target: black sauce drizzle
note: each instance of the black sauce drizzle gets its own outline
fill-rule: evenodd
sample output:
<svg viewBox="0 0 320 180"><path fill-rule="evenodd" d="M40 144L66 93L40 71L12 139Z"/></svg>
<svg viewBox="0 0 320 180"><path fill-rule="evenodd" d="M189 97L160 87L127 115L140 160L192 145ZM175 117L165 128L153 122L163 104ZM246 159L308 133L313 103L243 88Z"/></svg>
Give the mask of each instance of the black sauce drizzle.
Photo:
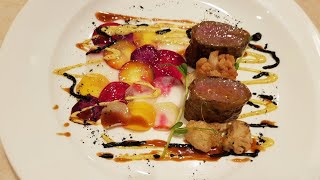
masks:
<svg viewBox="0 0 320 180"><path fill-rule="evenodd" d="M110 153L104 153L101 155L99 155L99 157L107 159L113 159L114 155Z"/></svg>
<svg viewBox="0 0 320 180"><path fill-rule="evenodd" d="M104 143L101 145L105 148L109 148L121 146L127 147L140 146L145 145L146 143L146 141L124 141L120 142L116 142Z"/></svg>
<svg viewBox="0 0 320 180"><path fill-rule="evenodd" d="M250 39L253 41L257 41L261 40L262 36L262 34L258 32L254 34L253 34Z"/></svg>
<svg viewBox="0 0 320 180"><path fill-rule="evenodd" d="M224 152L219 154L214 154L208 155L211 157L223 157L232 155L235 156L244 156L253 157L253 158L258 156L258 155L260 151L258 150L256 150L252 153L247 153L237 154L232 151L228 152Z"/></svg>
<svg viewBox="0 0 320 180"><path fill-rule="evenodd" d="M112 46L110 45L114 45L116 42L116 40L113 40L111 43L101 47L100 46L95 49L89 51L85 54L88 55L94 53L99 53L106 48Z"/></svg>
<svg viewBox="0 0 320 180"><path fill-rule="evenodd" d="M140 24L136 25L138 26L150 26L148 24L144 23Z"/></svg>
<svg viewBox="0 0 320 180"><path fill-rule="evenodd" d="M265 95L261 94L257 96L261 98L263 99L266 99L271 101L275 98L271 95Z"/></svg>
<svg viewBox="0 0 320 180"><path fill-rule="evenodd" d="M259 108L260 106L256 104L252 103L254 102L248 101L247 104L256 108Z"/></svg>
<svg viewBox="0 0 320 180"><path fill-rule="evenodd" d="M276 52L274 51L269 50L265 49L262 48L254 44L250 44L249 42L248 46L253 49L258 51L270 54L275 61L275 63L271 65L264 66L261 68L266 69L271 69L277 67L280 63L280 61L279 57L276 56Z"/></svg>
<svg viewBox="0 0 320 180"><path fill-rule="evenodd" d="M88 100L89 97L87 96L85 96L78 94L74 92L75 85L77 84L76 78L73 76L67 73L63 73L63 77L64 76L70 80L72 81L72 85L70 87L70 94L76 98L80 99L84 99Z"/></svg>
<svg viewBox="0 0 320 180"><path fill-rule="evenodd" d="M266 123L262 123L258 124L249 124L250 127L259 128L263 128L267 127L272 128L278 128L278 126Z"/></svg>
<svg viewBox="0 0 320 180"><path fill-rule="evenodd" d="M145 145L148 142L146 141L125 141L121 142L116 142L104 143L101 145L105 148L110 148L120 146L126 147L141 146ZM232 151L228 152L223 152L219 154L211 154L208 156L213 157L221 157L233 155L236 156L242 156L257 157L260 151L259 150L255 150L255 152L251 153L247 153L237 154ZM182 148L193 149L193 146L190 144L186 144L170 143L168 147L171 148ZM157 157L154 158L160 158L157 154L153 155Z"/></svg>
<svg viewBox="0 0 320 180"><path fill-rule="evenodd" d="M260 72L260 73L252 77L253 79L257 79L263 76L269 76L269 72Z"/></svg>
<svg viewBox="0 0 320 180"><path fill-rule="evenodd" d="M161 29L163 30L159 30L154 33L162 35L167 33L171 31L171 29Z"/></svg>

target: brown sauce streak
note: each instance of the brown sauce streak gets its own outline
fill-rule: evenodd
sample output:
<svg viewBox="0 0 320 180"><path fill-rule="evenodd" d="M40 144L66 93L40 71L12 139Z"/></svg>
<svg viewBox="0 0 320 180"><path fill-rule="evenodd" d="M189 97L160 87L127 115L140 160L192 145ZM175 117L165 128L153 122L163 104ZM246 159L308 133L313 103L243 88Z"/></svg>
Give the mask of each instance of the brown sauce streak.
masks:
<svg viewBox="0 0 320 180"><path fill-rule="evenodd" d="M70 137L71 135L71 133L69 132L65 132L61 133L55 133L60 136Z"/></svg>
<svg viewBox="0 0 320 180"><path fill-rule="evenodd" d="M70 88L68 87L66 88L62 88L62 90L63 90L69 94L70 94Z"/></svg>
<svg viewBox="0 0 320 180"><path fill-rule="evenodd" d="M52 109L54 110L58 110L59 108L59 106L58 105L54 105Z"/></svg>
<svg viewBox="0 0 320 180"><path fill-rule="evenodd" d="M266 124L274 126L276 126L276 122L267 120L263 120L259 123L262 124Z"/></svg>
<svg viewBox="0 0 320 180"><path fill-rule="evenodd" d="M84 51L88 51L87 50L85 47L84 43L78 43L77 42L76 47Z"/></svg>
<svg viewBox="0 0 320 180"><path fill-rule="evenodd" d="M178 22L181 23L194 23L193 21L187 20L173 20L169 19L153 18L146 18L133 16L129 16L120 14L110 13L97 12L95 15L98 20L104 22L111 22L117 20L126 20L124 21L133 20L143 20L160 21Z"/></svg>
<svg viewBox="0 0 320 180"><path fill-rule="evenodd" d="M230 161L232 161L238 163L242 163L251 161L251 159L249 158L235 158Z"/></svg>
<svg viewBox="0 0 320 180"><path fill-rule="evenodd" d="M70 125L67 121L65 124L64 122L64 125L62 126L67 127Z"/></svg>

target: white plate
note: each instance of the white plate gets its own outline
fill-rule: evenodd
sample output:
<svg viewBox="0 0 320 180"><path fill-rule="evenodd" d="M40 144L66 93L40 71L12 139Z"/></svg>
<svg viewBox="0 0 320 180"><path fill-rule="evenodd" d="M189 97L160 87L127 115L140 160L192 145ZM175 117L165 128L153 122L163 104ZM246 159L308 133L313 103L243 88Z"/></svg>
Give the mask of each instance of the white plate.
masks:
<svg viewBox="0 0 320 180"><path fill-rule="evenodd" d="M23 179L165 179L181 178L186 179L233 179L237 178L262 179L319 179L320 125L319 107L320 83L320 45L319 34L299 7L293 2L288 0L278 1L274 0L266 1L229 1L207 0L203 1L189 0L157 0L153 1L141 0L132 1L128 0L116 1L110 0L88 1L73 0L63 1L35 0L28 2L15 21L6 37L1 50L1 113L1 138L8 156L19 177ZM267 91L278 95L279 109L272 113L254 120L266 118L276 121L280 128L258 130L268 136L274 138L276 142L275 146L260 154L253 162L237 164L230 162L230 158L224 158L217 162L204 163L195 161L183 162L152 162L140 161L128 163L117 163L98 158L95 154L99 148L91 144L92 139L84 137L89 133L77 124L65 129L62 125L67 119L69 110L67 108L75 101L59 91L59 85L69 82L64 80L59 80L51 73L54 68L84 61L84 54L74 47L75 43L87 38L93 30L92 21L97 22L93 14L98 11L106 11L138 16L200 20L204 18L211 19L216 18L204 11L210 7L219 9L219 15L231 21L235 18L241 20L240 26L245 28L251 33L260 32L264 35L260 44L269 43L269 48L275 50L281 59L280 66L272 71L276 72L280 77L276 84L265 87ZM71 138L60 137L55 133L69 130L72 134ZM60 104L58 112L52 110L53 104ZM145 9L138 9L141 4ZM86 141L83 145L80 139ZM131 7L136 4L136 8Z"/></svg>

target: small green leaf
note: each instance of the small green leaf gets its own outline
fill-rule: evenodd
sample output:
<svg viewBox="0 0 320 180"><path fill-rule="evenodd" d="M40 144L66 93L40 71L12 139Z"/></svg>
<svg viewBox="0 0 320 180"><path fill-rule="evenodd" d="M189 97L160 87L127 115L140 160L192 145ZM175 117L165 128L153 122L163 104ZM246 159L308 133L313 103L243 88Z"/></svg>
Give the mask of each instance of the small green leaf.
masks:
<svg viewBox="0 0 320 180"><path fill-rule="evenodd" d="M177 69L182 73L184 77L187 76L187 65L188 64L184 63L179 66L177 66Z"/></svg>
<svg viewBox="0 0 320 180"><path fill-rule="evenodd" d="M188 130L187 128L178 128L174 130L174 135L180 135L185 134L189 131Z"/></svg>
<svg viewBox="0 0 320 180"><path fill-rule="evenodd" d="M182 122L178 122L169 129L174 130L181 127L183 124Z"/></svg>
<svg viewBox="0 0 320 180"><path fill-rule="evenodd" d="M238 63L237 61L234 65L237 71L239 69L240 65L239 61Z"/></svg>

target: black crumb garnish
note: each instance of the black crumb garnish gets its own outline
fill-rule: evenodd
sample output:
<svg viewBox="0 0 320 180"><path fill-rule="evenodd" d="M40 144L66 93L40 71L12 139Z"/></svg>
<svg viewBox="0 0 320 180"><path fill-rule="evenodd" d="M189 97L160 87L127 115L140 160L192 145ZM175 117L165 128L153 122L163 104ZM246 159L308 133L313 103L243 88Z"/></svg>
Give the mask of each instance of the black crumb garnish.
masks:
<svg viewBox="0 0 320 180"><path fill-rule="evenodd" d="M140 5L140 7L139 5L140 9L144 9L144 7Z"/></svg>

